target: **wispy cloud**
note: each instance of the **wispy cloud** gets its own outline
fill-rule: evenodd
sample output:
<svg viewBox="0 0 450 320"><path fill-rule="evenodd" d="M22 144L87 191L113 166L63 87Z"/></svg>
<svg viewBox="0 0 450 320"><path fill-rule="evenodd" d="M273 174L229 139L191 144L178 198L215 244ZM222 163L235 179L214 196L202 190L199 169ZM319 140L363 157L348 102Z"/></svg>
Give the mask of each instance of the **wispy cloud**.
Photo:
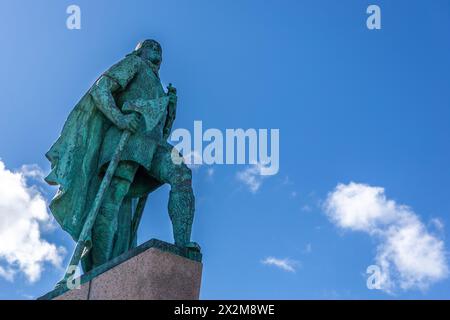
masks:
<svg viewBox="0 0 450 320"><path fill-rule="evenodd" d="M22 165L19 171L25 178L42 179L46 176L45 172L36 164L25 164L27 165Z"/></svg>
<svg viewBox="0 0 450 320"><path fill-rule="evenodd" d="M290 177L286 175L283 180L282 183L282 185L293 185L293 183L290 179Z"/></svg>
<svg viewBox="0 0 450 320"><path fill-rule="evenodd" d="M352 182L346 185L341 183L329 194L325 204L325 210L330 220L340 228L367 233L378 240L377 253L375 259L376 264L382 269L381 287L384 291L392 293L398 288L405 290L418 289L424 290L434 283L448 277L448 270L444 242L429 232L418 216L410 207L398 204L394 201L387 198L385 194L384 188L371 186Z"/></svg>
<svg viewBox="0 0 450 320"><path fill-rule="evenodd" d="M28 294L22 294L22 297L26 300L35 300L36 298L35 296Z"/></svg>
<svg viewBox="0 0 450 320"><path fill-rule="evenodd" d="M288 272L296 272L296 268L299 264L297 261L286 258L284 259L280 259L273 257L267 257L261 262L265 265L275 266L276 267Z"/></svg>
<svg viewBox="0 0 450 320"><path fill-rule="evenodd" d="M444 228L445 228L444 224L442 220L438 218L434 218L432 219L431 219L430 223L437 231L442 232L443 232Z"/></svg>
<svg viewBox="0 0 450 320"><path fill-rule="evenodd" d="M207 171L207 176L210 178L212 178L215 172L214 168L208 168Z"/></svg>
<svg viewBox="0 0 450 320"><path fill-rule="evenodd" d="M0 276L8 281L12 282L14 279L15 271L11 268L6 269L1 266L0 267Z"/></svg>
<svg viewBox="0 0 450 320"><path fill-rule="evenodd" d="M12 282L18 272L23 273L30 282L35 282L40 278L45 262L60 268L65 250L41 238L41 226L49 223L50 219L45 200L36 187L27 184L27 177L37 178L42 176L42 171L36 166L25 166L15 172L6 169L4 164L0 159L0 276Z"/></svg>
<svg viewBox="0 0 450 320"><path fill-rule="evenodd" d="M313 244L310 243L306 244L304 251L304 253L311 253L312 251L312 245Z"/></svg>
<svg viewBox="0 0 450 320"><path fill-rule="evenodd" d="M255 164L257 165L252 165L244 170L237 173L236 178L247 186L250 192L255 193L259 190L262 184L264 179L265 179L270 176L268 176L263 174L263 170L265 169L265 166L261 164Z"/></svg>

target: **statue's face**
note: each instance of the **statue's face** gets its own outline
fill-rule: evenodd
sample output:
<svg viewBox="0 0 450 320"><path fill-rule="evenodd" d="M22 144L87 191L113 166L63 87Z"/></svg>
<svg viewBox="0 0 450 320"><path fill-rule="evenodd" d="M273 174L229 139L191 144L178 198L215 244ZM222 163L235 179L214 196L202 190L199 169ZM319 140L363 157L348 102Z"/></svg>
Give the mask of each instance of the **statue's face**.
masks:
<svg viewBox="0 0 450 320"><path fill-rule="evenodd" d="M159 67L161 63L162 59L162 55L161 51L155 48L143 48L143 50L141 52L141 57L145 59L149 60L155 65Z"/></svg>

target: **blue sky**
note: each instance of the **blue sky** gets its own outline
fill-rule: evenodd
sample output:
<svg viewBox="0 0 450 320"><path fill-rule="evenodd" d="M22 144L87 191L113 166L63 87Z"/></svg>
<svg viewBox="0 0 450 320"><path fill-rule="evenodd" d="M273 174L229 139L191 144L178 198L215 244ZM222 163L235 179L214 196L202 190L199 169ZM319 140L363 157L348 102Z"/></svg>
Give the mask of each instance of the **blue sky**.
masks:
<svg viewBox="0 0 450 320"><path fill-rule="evenodd" d="M22 165L35 164L45 171L50 168L44 154L57 137L70 110L101 73L132 50L138 41L147 38L157 39L163 47L162 81L177 86L179 101L175 128L193 129L193 120L202 120L204 128L280 128L280 169L277 175L265 178L255 193L236 176L250 167L243 165L202 166L194 171L194 189L197 200L193 239L201 244L205 256L201 299L333 299L381 299L410 298L441 299L450 297L450 281L443 271L426 287L397 288L394 293L367 289L365 268L376 263L377 255L392 238L388 231L418 225L423 235L442 245L437 256L448 260L450 213L450 151L450 4L447 0L345 1L198 1L24 1L4 0L0 12L0 68L2 72L0 79L0 157L6 171L26 175L30 184L49 202L55 191L32 178ZM20 269L10 280L0 276L0 299L25 299L39 296L50 290L64 271L45 261L39 280L32 282ZM151 195L139 233L140 243L153 237L172 242L170 225L166 210L168 186ZM339 184L349 187L351 182L357 183L357 190L377 201L375 210L360 197L358 216L377 210L398 222L383 222L375 227L363 227L353 220L346 225L341 218L356 215L335 188ZM405 276L419 277L437 264L420 256L418 260L391 262L393 281L400 283ZM64 266L74 245L69 236L57 228L40 226L41 240L66 249ZM382 30L371 31L366 28L366 8L371 4L379 4L382 14ZM71 4L80 5L82 30L67 30L65 9ZM0 267L18 270L17 261L9 264L0 245ZM405 216L400 205L408 205L407 215L421 222L397 225ZM262 262L271 257L284 266L292 264L295 272ZM2 205L0 230L6 230L8 213ZM384 191L373 196L373 187L383 187ZM333 191L337 198L327 197Z"/></svg>

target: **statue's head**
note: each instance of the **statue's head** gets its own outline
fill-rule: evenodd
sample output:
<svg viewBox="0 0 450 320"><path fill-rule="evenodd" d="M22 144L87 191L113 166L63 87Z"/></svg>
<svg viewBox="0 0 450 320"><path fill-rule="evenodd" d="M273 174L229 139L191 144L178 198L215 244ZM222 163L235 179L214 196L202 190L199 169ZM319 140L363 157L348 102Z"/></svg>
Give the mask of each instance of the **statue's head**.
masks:
<svg viewBox="0 0 450 320"><path fill-rule="evenodd" d="M151 61L154 65L158 67L158 70L162 60L162 50L161 46L157 41L153 40L145 40L137 44L135 49L135 53L144 59Z"/></svg>

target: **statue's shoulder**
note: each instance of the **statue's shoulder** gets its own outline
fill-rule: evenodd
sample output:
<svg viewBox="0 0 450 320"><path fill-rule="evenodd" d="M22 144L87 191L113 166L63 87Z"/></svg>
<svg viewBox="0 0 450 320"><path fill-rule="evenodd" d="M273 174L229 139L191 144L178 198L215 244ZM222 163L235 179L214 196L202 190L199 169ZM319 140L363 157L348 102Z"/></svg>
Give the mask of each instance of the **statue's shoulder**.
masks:
<svg viewBox="0 0 450 320"><path fill-rule="evenodd" d="M126 55L122 60L117 63L122 64L129 66L131 68L139 68L146 65L143 59L137 55L133 53L130 54Z"/></svg>
<svg viewBox="0 0 450 320"><path fill-rule="evenodd" d="M138 56L134 54L129 54L122 59L109 68L106 72L121 71L131 71L135 72L139 70L143 65L144 67L144 61Z"/></svg>
<svg viewBox="0 0 450 320"><path fill-rule="evenodd" d="M113 79L121 85L121 87L125 87L128 82L144 67L144 61L138 56L134 54L129 54L121 60L108 69L103 75Z"/></svg>

